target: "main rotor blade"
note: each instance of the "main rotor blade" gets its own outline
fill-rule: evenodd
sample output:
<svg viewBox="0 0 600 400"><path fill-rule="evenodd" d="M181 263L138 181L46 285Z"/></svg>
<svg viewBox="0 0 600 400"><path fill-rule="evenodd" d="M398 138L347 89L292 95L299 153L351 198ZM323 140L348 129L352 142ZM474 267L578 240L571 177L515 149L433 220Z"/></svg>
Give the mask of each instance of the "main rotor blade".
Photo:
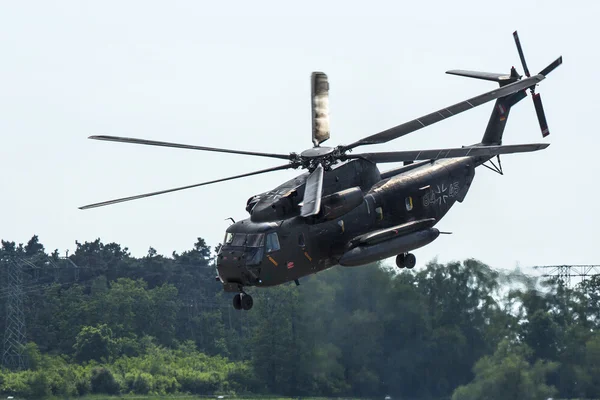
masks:
<svg viewBox="0 0 600 400"><path fill-rule="evenodd" d="M324 170L320 163L315 170L309 175L306 181L302 207L301 210L301 216L306 217L318 214L320 210L322 192L323 178Z"/></svg>
<svg viewBox="0 0 600 400"><path fill-rule="evenodd" d="M154 196L158 195L182 190L206 185L235 179L269 172L294 168L294 165L289 164L279 166L261 170L230 177L215 180L191 185L171 189L154 192L121 198L88 205L80 207L78 208L83 210L93 208L110 205L118 203Z"/></svg>
<svg viewBox="0 0 600 400"><path fill-rule="evenodd" d="M355 154L346 155L348 159L362 158L375 163L399 162L406 161L433 160L445 158L450 158L470 156L493 156L501 154L506 154L526 152L530 152L544 149L550 145L547 143L537 143L535 144L524 144L496 146L481 146L425 150L419 150Z"/></svg>
<svg viewBox="0 0 600 400"><path fill-rule="evenodd" d="M362 139L347 146L342 146L343 150L348 150L363 145L379 144L387 142L405 135L450 117L498 98L512 94L533 86L545 78L543 75L537 75L501 87L456 104L389 129Z"/></svg>
<svg viewBox="0 0 600 400"><path fill-rule="evenodd" d="M314 146L318 146L323 142L330 138L329 107L329 85L327 75L322 72L313 72L311 76L311 101L312 123L312 139Z"/></svg>
<svg viewBox="0 0 600 400"><path fill-rule="evenodd" d="M290 155L244 151L218 148L182 144L142 139L124 137L120 137L104 135L95 135L88 138L90 139L128 143L156 146L187 149L207 151L228 153L237 154L257 156L290 160L294 158Z"/></svg>

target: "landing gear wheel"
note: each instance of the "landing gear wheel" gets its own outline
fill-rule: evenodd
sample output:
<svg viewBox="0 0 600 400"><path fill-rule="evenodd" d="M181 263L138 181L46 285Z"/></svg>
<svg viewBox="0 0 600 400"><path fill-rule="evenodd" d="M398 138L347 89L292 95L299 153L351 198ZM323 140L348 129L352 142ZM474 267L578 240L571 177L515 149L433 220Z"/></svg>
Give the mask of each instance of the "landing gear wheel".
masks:
<svg viewBox="0 0 600 400"><path fill-rule="evenodd" d="M405 254L403 253L399 254L398 254L396 258L396 263L397 267L401 269L405 267Z"/></svg>
<svg viewBox="0 0 600 400"><path fill-rule="evenodd" d="M250 295L243 293L241 295L241 307L245 310L249 310L252 308L253 304L253 299Z"/></svg>
<svg viewBox="0 0 600 400"><path fill-rule="evenodd" d="M233 298L233 305L234 309L239 310L243 309L242 308L242 303L241 294L236 294Z"/></svg>
<svg viewBox="0 0 600 400"><path fill-rule="evenodd" d="M416 265L416 257L411 253L407 253L404 258L404 264L406 268L411 269Z"/></svg>

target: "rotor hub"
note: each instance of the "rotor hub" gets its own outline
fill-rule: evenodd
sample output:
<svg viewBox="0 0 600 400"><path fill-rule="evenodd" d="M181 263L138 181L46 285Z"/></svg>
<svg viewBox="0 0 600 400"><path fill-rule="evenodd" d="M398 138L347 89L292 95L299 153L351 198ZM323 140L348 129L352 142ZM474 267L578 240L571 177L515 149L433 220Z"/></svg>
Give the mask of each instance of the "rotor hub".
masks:
<svg viewBox="0 0 600 400"><path fill-rule="evenodd" d="M314 147L304 151L300 154L302 158L309 159L322 158L327 156L331 154L335 151L335 148L327 147Z"/></svg>

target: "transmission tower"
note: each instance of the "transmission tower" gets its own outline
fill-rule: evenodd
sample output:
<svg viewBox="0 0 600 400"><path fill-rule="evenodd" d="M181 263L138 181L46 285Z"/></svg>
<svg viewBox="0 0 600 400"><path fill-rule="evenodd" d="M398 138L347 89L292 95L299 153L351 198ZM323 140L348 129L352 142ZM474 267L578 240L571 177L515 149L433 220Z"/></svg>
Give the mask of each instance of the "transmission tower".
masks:
<svg viewBox="0 0 600 400"><path fill-rule="evenodd" d="M6 321L3 346L2 365L12 369L25 369L28 365L28 361L24 352L26 341L26 326L24 312L25 295L45 289L51 282L39 282L41 268L37 264L41 262L37 256L31 257L29 259L12 256L2 260L2 264L5 268L6 274L6 280L4 288L0 289L0 298L6 298ZM45 260L46 272L53 272L53 281L57 283L59 276L59 271L65 269L74 271L74 280L78 282L80 267L66 257L59 257L54 260L50 259ZM32 281L30 277L28 285L24 285L24 269L33 273Z"/></svg>
<svg viewBox="0 0 600 400"><path fill-rule="evenodd" d="M6 323L3 348L2 364L8 368L21 370L27 368L27 360L24 352L26 340L25 319L23 305L23 274L22 265L13 258L9 258L6 263L7 271L7 281L8 297L6 307Z"/></svg>
<svg viewBox="0 0 600 400"><path fill-rule="evenodd" d="M600 275L600 265L552 265L550 266L534 266L533 269L540 269L544 271L541 277L549 277L556 281L562 282L566 287L571 287L571 278L581 278L581 281L585 281L588 278L593 276Z"/></svg>

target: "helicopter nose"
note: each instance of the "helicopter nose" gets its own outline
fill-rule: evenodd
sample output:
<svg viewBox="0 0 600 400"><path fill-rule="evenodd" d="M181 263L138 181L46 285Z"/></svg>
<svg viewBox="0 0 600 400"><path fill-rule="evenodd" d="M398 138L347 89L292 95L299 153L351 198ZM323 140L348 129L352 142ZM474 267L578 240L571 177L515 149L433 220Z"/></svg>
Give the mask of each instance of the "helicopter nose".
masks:
<svg viewBox="0 0 600 400"><path fill-rule="evenodd" d="M220 253L217 257L217 267L219 274L220 278L225 281L239 280L240 271L242 264L242 257L243 253L240 251L232 250L228 250Z"/></svg>

